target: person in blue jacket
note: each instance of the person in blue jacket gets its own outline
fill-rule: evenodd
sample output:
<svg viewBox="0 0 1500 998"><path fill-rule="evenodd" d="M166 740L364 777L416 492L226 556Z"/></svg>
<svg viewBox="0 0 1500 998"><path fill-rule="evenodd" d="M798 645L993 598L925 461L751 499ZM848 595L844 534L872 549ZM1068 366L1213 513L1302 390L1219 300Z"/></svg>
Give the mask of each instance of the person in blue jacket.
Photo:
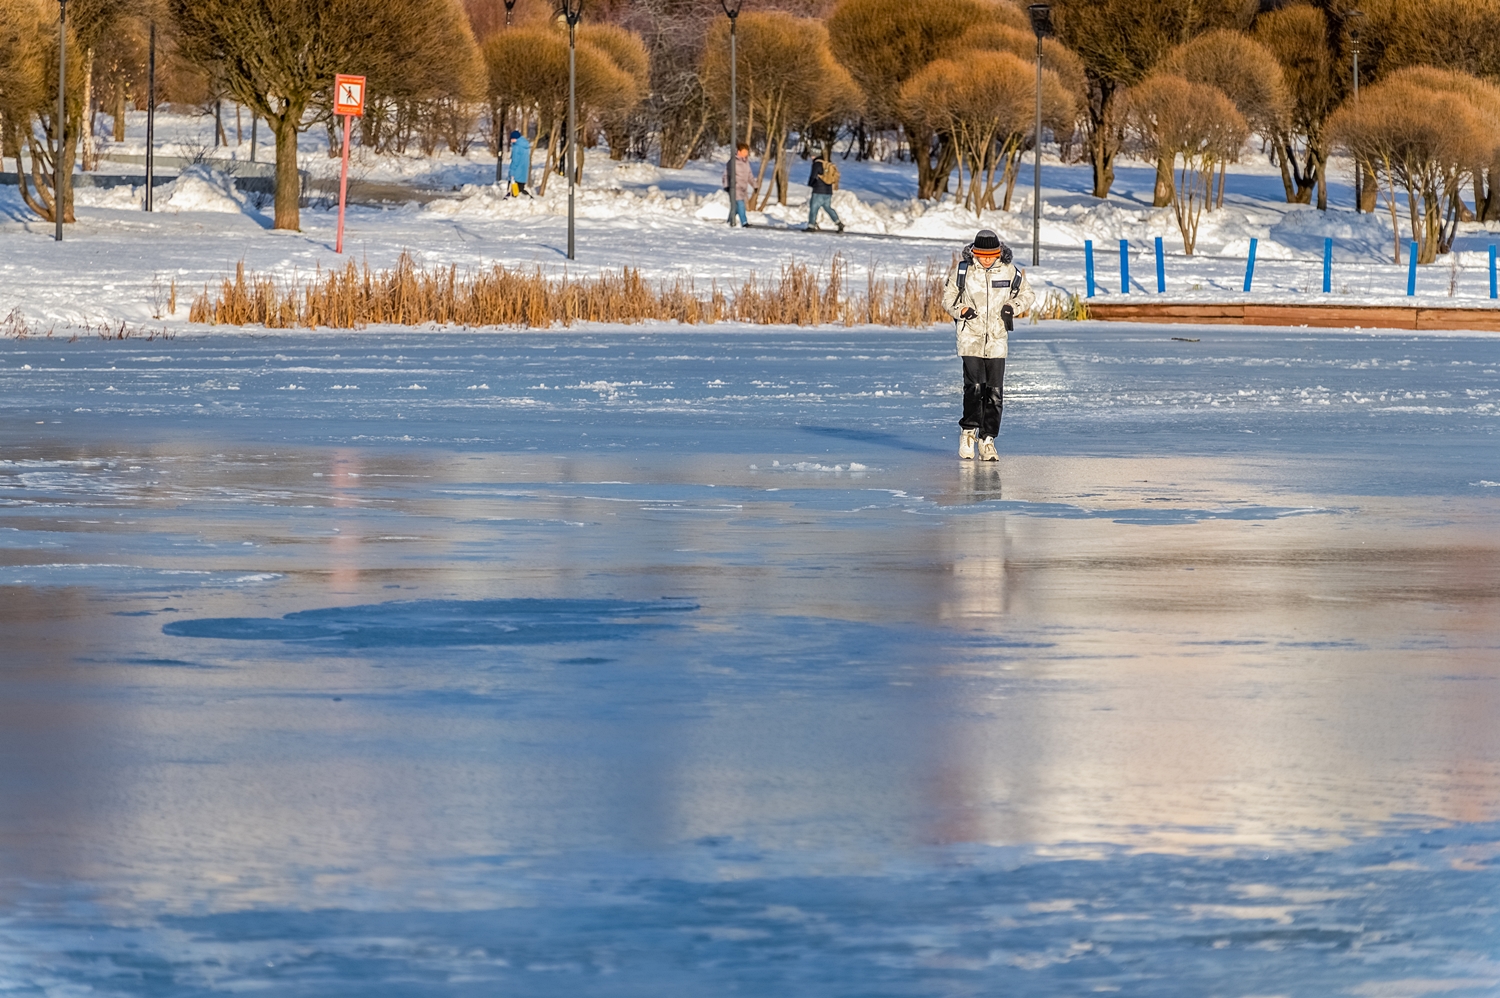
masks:
<svg viewBox="0 0 1500 998"><path fill-rule="evenodd" d="M529 140L519 131L511 131L510 136L512 143L509 176L510 190L508 196L531 195L527 188L530 176L532 148Z"/></svg>

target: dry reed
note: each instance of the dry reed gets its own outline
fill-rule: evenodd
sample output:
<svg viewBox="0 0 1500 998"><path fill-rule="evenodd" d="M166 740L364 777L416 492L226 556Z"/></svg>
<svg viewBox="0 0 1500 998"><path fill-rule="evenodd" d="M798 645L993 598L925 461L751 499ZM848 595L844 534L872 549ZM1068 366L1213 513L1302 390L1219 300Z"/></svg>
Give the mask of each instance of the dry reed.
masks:
<svg viewBox="0 0 1500 998"><path fill-rule="evenodd" d="M208 286L191 304L189 318L194 323L237 326L358 328L373 325L436 325L534 327L569 326L577 322L637 323L659 321L704 324L723 322L776 325L868 324L909 327L927 327L950 319L941 308L941 285L946 272L930 260L924 271L911 270L889 281L871 271L860 294L849 293L845 260L836 254L826 271L800 263L785 264L776 278L764 282L753 275L736 288L722 290L715 281L704 295L689 276L651 286L634 267L589 278L547 277L539 268L528 273L496 265L482 271L460 273L455 265L425 269L404 253L393 269L376 271L350 263L340 270L317 272L306 282L247 274L243 263L213 291Z"/></svg>

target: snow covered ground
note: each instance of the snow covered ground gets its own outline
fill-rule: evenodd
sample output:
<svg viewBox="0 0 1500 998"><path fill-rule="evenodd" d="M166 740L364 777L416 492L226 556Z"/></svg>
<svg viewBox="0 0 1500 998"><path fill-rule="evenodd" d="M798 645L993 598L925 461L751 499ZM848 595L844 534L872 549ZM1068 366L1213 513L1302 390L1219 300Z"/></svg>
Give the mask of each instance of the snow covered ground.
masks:
<svg viewBox="0 0 1500 998"><path fill-rule="evenodd" d="M0 995L182 996L254 991L293 996L1081 995L1485 996L1500 990L1500 674L1499 337L1046 323L1017 331L999 465L961 465L953 455L958 397L950 331L630 328L517 333L369 330L356 333L182 335L171 341L0 340ZM269 236L245 213L216 235L205 216L106 216L63 250L156 239L147 267L217 266L192 254L235 241L252 260L308 259L314 236ZM367 216L416 235L438 224L415 210ZM541 220L515 252L538 252L556 232ZM651 230L643 224L611 252L627 259ZM749 246L802 245L752 229Z"/></svg>
<svg viewBox="0 0 1500 998"><path fill-rule="evenodd" d="M493 186L494 162L478 145L468 156L376 156L357 149L351 176L354 198L373 185L436 200L351 208L347 244L350 258L385 267L406 250L431 263L476 267L495 262L588 272L632 265L654 280L689 274L708 283L772 274L791 259L823 265L841 252L858 284L870 268L888 276L935 261L944 267L980 224L997 229L1026 263L1031 243L1030 164L1023 167L1013 211L976 217L952 201L930 204L915 200L915 170L902 163L843 163L844 187L834 200L850 231L843 236L796 233L806 220L807 187L794 182L789 203L754 215L749 232L726 228L727 202L719 186L722 163L695 163L677 172L642 163L612 163L600 149L587 157L586 181L577 196L579 259L566 262L566 186L554 182L544 200L504 200ZM208 118L161 117L162 154L205 161L156 194L158 213L141 213L142 186L81 189L78 223L61 246L50 243L52 229L26 212L15 188L0 187L0 318L14 309L42 328L114 321L182 327L187 312L164 312L162 288L198 289L231 273L237 263L286 277L334 266L335 205L323 194L304 212L302 233L271 232L266 197L236 193L227 175L248 169L249 133L233 149L213 149ZM1388 214L1354 214L1346 164L1337 164L1330 212L1283 204L1279 175L1253 147L1229 175L1225 209L1204 216L1196 256L1186 258L1171 210L1149 207L1154 168L1127 160L1121 163L1114 197L1105 203L1090 197L1088 165L1044 161L1043 262L1031 272L1035 285L1084 295L1084 240L1095 241L1099 301L1121 300L1118 240L1131 241L1131 301L1156 296L1152 239L1164 239L1168 297L1178 301L1240 301L1250 239L1258 239L1256 279L1249 300L1407 304L1407 268L1395 265ZM1426 306L1489 304L1489 247L1500 241L1500 226L1464 225L1454 253L1419 273L1417 301ZM326 138L319 129L303 136L300 165L320 179L337 177L338 161L326 156ZM139 173L141 122L135 116L126 142L106 147L105 169ZM1324 237L1335 239L1332 295L1321 294ZM794 161L792 180L806 180L806 164Z"/></svg>

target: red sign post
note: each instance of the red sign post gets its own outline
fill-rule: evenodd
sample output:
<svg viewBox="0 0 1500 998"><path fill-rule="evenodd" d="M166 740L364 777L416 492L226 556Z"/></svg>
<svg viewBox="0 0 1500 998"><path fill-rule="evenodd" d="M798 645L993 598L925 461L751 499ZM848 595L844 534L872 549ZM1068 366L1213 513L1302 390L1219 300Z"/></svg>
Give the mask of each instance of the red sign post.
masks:
<svg viewBox="0 0 1500 998"><path fill-rule="evenodd" d="M335 79L335 90L334 113L344 118L343 144L338 225L336 251L342 255L350 152L351 123L354 117L363 116L366 90L366 77L338 74Z"/></svg>

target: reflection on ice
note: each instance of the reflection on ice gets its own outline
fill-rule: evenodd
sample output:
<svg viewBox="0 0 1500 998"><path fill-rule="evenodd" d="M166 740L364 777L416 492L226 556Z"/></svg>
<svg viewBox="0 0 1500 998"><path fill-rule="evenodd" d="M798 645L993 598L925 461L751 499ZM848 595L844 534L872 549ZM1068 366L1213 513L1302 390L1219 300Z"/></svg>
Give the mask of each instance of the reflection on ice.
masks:
<svg viewBox="0 0 1500 998"><path fill-rule="evenodd" d="M0 516L0 993L179 996L258 989L289 995L1081 994L1484 995L1500 985L1493 903L1500 843L1500 556L1492 480L1489 342L1207 332L1188 359L1147 330L1018 333L1002 461L983 467L953 459L953 365L922 333L744 333L710 343L695 333L477 337L402 334L370 351L359 337L175 344L145 358L129 344L48 345L86 353L40 379L18 369L27 344L3 345ZM100 416L79 358L119 387ZM1397 384L1445 409L1409 412Z"/></svg>
<svg viewBox="0 0 1500 998"><path fill-rule="evenodd" d="M178 620L164 625L163 634L185 637L308 642L351 648L383 648L508 645L595 641L623 638L665 625L654 621L663 614L698 609L685 602L634 603L621 601L512 599L477 601L416 601L298 611L279 618L233 618Z"/></svg>

